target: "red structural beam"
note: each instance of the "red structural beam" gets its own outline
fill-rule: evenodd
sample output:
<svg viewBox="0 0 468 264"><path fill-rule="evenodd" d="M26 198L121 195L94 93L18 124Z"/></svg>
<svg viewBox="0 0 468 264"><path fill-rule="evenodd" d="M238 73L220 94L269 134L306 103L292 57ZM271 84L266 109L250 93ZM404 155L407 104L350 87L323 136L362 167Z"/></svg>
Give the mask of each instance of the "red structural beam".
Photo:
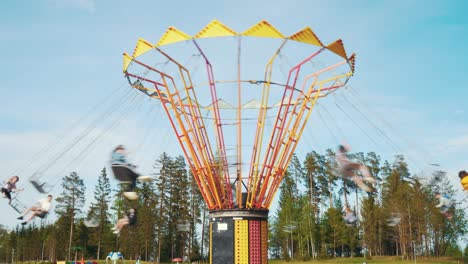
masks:
<svg viewBox="0 0 468 264"><path fill-rule="evenodd" d="M193 42L205 61L208 79L210 90L211 100L211 104L213 108L214 119L216 131L215 135L217 144L217 149L220 155L221 171L215 170L219 173L221 173L224 178L224 183L226 190L227 196L228 208L233 208L232 190L230 182L228 166L226 150L223 132L221 119L218 102L218 98L216 88L214 75L211 63L201 48L194 39Z"/></svg>
<svg viewBox="0 0 468 264"><path fill-rule="evenodd" d="M204 125L195 116L202 116L196 112L195 106L189 103L189 111L195 111L190 115L187 114L187 110L183 106L182 100L178 92L173 78L167 74L151 67L135 59L133 61L148 69L158 73L162 78L164 82L163 84L132 74L126 73L127 75L153 84L161 99L160 87L165 87L168 101L162 101L164 108L174 130L192 171L197 180L197 184L207 204L210 209L222 208L223 204L222 199L219 195L223 191L220 191L221 185L217 177L213 177L211 167L213 156L209 154L211 150L207 143L208 139ZM171 91L166 80L168 78L175 90ZM183 78L186 90L190 90L194 86L188 85L187 86ZM169 105L175 116L173 117L167 105ZM183 67L178 64L179 68Z"/></svg>

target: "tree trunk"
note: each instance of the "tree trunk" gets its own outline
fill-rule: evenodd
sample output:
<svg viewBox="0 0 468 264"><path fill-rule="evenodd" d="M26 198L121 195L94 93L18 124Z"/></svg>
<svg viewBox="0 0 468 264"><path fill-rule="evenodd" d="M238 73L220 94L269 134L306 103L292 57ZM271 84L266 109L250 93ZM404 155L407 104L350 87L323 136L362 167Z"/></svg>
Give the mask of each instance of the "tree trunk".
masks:
<svg viewBox="0 0 468 264"><path fill-rule="evenodd" d="M399 248L398 244L399 244L397 240L395 239L396 254L396 256L399 256Z"/></svg>
<svg viewBox="0 0 468 264"><path fill-rule="evenodd" d="M311 227L310 236L312 256L314 260L316 256L315 243L314 245L313 231Z"/></svg>
<svg viewBox="0 0 468 264"><path fill-rule="evenodd" d="M101 234L99 234L98 243L97 258L98 261L100 258L101 243Z"/></svg>
<svg viewBox="0 0 468 264"><path fill-rule="evenodd" d="M383 255L382 254L383 249L382 248L382 224L380 220L379 219L378 226L378 237L379 243L378 241L379 245L379 256Z"/></svg>
<svg viewBox="0 0 468 264"><path fill-rule="evenodd" d="M345 207L347 207L348 209L349 205L347 195L347 190L345 181L343 178L343 191L344 197Z"/></svg>
<svg viewBox="0 0 468 264"><path fill-rule="evenodd" d="M332 196L333 192L331 191L329 191L329 196L330 208L333 208L334 207L333 202L333 198ZM329 177L329 190L332 190L332 184L331 177Z"/></svg>
<svg viewBox="0 0 468 264"><path fill-rule="evenodd" d="M148 229L148 225L146 223L145 230L146 228L145 232L146 230L145 235L145 261L148 261L148 245L149 235L150 233Z"/></svg>
<svg viewBox="0 0 468 264"><path fill-rule="evenodd" d="M71 219L70 230L69 242L68 253L67 260L71 260L71 247L72 243L73 231L73 215Z"/></svg>
<svg viewBox="0 0 468 264"><path fill-rule="evenodd" d="M403 226L401 223L399 226L399 230L400 246L400 251L403 257L404 255L405 257L406 252L406 248L405 241L403 233Z"/></svg>
<svg viewBox="0 0 468 264"><path fill-rule="evenodd" d="M73 188L72 193L72 205L70 219L70 233L69 242L68 255L68 259L66 260L71 260L71 248L73 236L74 217L75 203L75 191Z"/></svg>
<svg viewBox="0 0 468 264"><path fill-rule="evenodd" d="M359 188L356 187L355 193L356 201L355 200L356 209L355 207L356 216L359 220L359 210L358 201L359 203L358 196L358 192Z"/></svg>
<svg viewBox="0 0 468 264"><path fill-rule="evenodd" d="M336 235L337 234L333 233L333 256L335 259L336 255Z"/></svg>
<svg viewBox="0 0 468 264"><path fill-rule="evenodd" d="M205 207L203 207L203 214L202 227L201 244L201 254L203 259L204 255L203 257L204 250L204 240L205 230L205 226L206 216Z"/></svg>
<svg viewBox="0 0 468 264"><path fill-rule="evenodd" d="M412 225L411 212L409 207L408 209L408 219L409 229L407 233L408 233L408 238L407 243L411 243L411 247L408 248L408 250L412 249L414 247L414 243L412 243L413 239L412 234ZM412 250L413 252L407 252L408 257L409 256L415 253L414 252L414 250Z"/></svg>
<svg viewBox="0 0 468 264"><path fill-rule="evenodd" d="M196 221L195 206L195 198L194 194L195 188L193 178L191 181L191 190L190 194L191 206L192 222L190 226L189 234L190 238L189 246L188 250L189 254L189 259L193 255L192 250L194 242L194 237L195 233L193 229L194 229Z"/></svg>

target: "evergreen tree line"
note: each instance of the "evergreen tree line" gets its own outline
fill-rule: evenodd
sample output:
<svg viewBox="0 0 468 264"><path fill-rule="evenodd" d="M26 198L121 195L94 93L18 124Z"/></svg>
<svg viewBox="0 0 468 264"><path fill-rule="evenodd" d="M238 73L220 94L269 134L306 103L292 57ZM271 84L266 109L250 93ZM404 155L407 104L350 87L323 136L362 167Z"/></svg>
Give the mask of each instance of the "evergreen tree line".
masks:
<svg viewBox="0 0 468 264"><path fill-rule="evenodd" d="M366 165L377 179L377 194L368 194L361 191L353 182L338 176L335 154L332 150L328 150L323 154L315 152L308 153L302 163L294 156L280 188L279 205L274 218L270 218L269 250L271 255L277 258L309 259L323 257L341 257L389 255L410 258L417 256L449 256L460 257L462 253L457 244L458 240L463 237L467 229L467 223L463 209L456 209L452 220L447 220L436 206L439 201L434 197L436 192L444 192L453 195L454 191L445 175L438 175L437 180L425 185L421 184L421 178L431 179L431 175L417 175L411 173L403 156L398 154L392 162L384 161L374 152L353 154L352 158ZM347 226L343 218L343 210L346 206L354 210L359 220L355 226ZM400 224L390 227L387 221L393 217L401 218Z"/></svg>
<svg viewBox="0 0 468 264"><path fill-rule="evenodd" d="M435 206L437 202L434 197L435 191L442 190L454 193L445 177L428 186L421 184L420 176L411 174L403 156L396 156L393 162L384 161L375 153L355 153L354 158L367 165L372 173L378 180L376 196L360 192L353 182L338 177L333 151L328 150L323 154L312 152L307 154L303 163L294 155L279 191L279 204L276 212L270 212L269 229L269 257L304 259L327 257L366 255L431 256L461 255L456 242L466 231L467 225L463 210L457 210L452 220L448 221ZM111 190L110 179L107 171L104 167L99 174L93 197L85 197L86 188L81 177L74 171L62 179L62 191L55 204L57 219L51 224L47 219L25 226L17 226L13 231L0 226L0 262L11 262L12 256L18 261L45 260L103 259L112 251L122 251L126 259L142 258L142 260L168 262L173 258L186 256L193 260L200 259L208 255L208 212L195 182L188 171L183 156L171 157L164 153L154 163L154 181L138 184L139 199L134 201L122 200L123 189ZM137 225L125 227L119 236L113 235L111 228L117 220L123 216L130 207L137 210ZM353 209L358 214L359 220L356 226L346 226L343 220L342 210L345 205ZM401 223L395 226L387 226L387 220L393 215L401 216ZM91 228L85 225L85 219L92 219L99 224ZM91 201L90 207L85 211L84 206L87 199Z"/></svg>
<svg viewBox="0 0 468 264"><path fill-rule="evenodd" d="M121 198L125 186L119 186L117 190L111 190L110 178L105 167L97 176L98 182L94 190L94 197L85 197L86 188L81 177L75 171L64 177L61 185L62 191L59 197L55 199L56 222L52 223L46 219L26 226L18 226L12 231L0 226L0 262L11 263L14 249L14 259L18 261L41 260L45 261L85 259L105 259L108 253L114 251L123 252L125 259L136 259L169 262L172 258L185 256L194 259L200 258L203 251L206 256L207 232L203 227L202 222L207 220L204 203L195 182L189 173L183 156L171 157L164 153L154 163L154 178L153 182L139 183L137 189L139 196L138 200L130 201ZM137 224L125 227L119 235L113 234L111 229L117 220L123 217L131 207L137 210ZM98 223L97 227L88 227L84 224L87 219ZM84 209L85 203L89 198L91 202L89 209Z"/></svg>

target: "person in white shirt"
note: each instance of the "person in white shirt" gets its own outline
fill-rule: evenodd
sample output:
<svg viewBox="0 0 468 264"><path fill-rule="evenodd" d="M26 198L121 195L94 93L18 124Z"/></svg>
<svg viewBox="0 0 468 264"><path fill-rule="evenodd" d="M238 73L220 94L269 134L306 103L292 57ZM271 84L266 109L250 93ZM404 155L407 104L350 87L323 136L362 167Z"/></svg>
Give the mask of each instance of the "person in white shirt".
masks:
<svg viewBox="0 0 468 264"><path fill-rule="evenodd" d="M53 195L48 195L47 197L39 200L37 204L29 208L23 212L23 214L17 219L21 220L30 212L31 212L30 216L23 222L20 224L25 225L35 217L38 216L36 217L44 218L48 213L51 208L52 196Z"/></svg>

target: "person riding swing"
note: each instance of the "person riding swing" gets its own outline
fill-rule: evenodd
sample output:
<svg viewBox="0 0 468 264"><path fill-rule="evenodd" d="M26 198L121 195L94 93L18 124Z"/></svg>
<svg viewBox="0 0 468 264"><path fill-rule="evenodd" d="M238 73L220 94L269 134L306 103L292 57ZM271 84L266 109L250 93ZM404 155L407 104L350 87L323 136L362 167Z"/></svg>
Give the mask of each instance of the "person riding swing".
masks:
<svg viewBox="0 0 468 264"><path fill-rule="evenodd" d="M364 165L360 163L354 162L349 159L348 154L349 148L343 145L339 145L335 158L339 168L339 172L343 177L348 178L354 182L355 182L358 187L364 191L370 193L375 192L375 189L370 187L363 182L365 181L371 183L375 183L376 181L372 176L368 168ZM361 176L356 173L360 172Z"/></svg>
<svg viewBox="0 0 468 264"><path fill-rule="evenodd" d="M122 183L127 185L126 189L123 194L124 197L130 200L134 200L138 198L138 196L135 191L136 183L137 180L142 181L151 181L152 178L149 176L144 176L139 174L136 170L136 166L128 162L127 158L127 154L125 149L122 145L118 145L113 151L111 157L111 165L113 173L116 179Z"/></svg>
<svg viewBox="0 0 468 264"><path fill-rule="evenodd" d="M459 175L460 181L462 186L464 190L464 191L468 191L468 171L467 173L464 169L463 171L460 171L458 175Z"/></svg>
<svg viewBox="0 0 468 264"><path fill-rule="evenodd" d="M137 213L135 209L132 208L128 210L127 214L122 217L124 218L119 219L116 224L112 229L114 234L120 234L121 231L123 227L127 225L132 226L136 224L137 220Z"/></svg>
<svg viewBox="0 0 468 264"><path fill-rule="evenodd" d="M36 205L32 206L24 211L17 219L19 220L23 220L24 216L31 212L30 216L24 221L20 224L25 225L34 218L36 217L43 218L48 214L51 208L52 196L53 195L48 195L46 198L40 199Z"/></svg>
<svg viewBox="0 0 468 264"><path fill-rule="evenodd" d="M12 198L11 193L14 192L19 192L25 190L23 189L17 189L16 184L19 180L19 176L14 176L10 178L1 189L2 196L8 199L9 200L8 204L11 204Z"/></svg>

